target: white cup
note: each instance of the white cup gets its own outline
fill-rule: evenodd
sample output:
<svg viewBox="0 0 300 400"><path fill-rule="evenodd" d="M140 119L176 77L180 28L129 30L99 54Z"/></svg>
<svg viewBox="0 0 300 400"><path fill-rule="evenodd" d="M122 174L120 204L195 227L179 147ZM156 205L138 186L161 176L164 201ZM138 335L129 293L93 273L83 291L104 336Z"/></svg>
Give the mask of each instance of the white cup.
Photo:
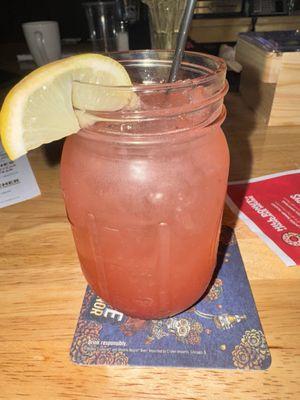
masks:
<svg viewBox="0 0 300 400"><path fill-rule="evenodd" d="M57 21L38 21L36 22L28 22L22 24L23 31L30 51L36 64L40 66L61 58L61 46L59 28Z"/></svg>

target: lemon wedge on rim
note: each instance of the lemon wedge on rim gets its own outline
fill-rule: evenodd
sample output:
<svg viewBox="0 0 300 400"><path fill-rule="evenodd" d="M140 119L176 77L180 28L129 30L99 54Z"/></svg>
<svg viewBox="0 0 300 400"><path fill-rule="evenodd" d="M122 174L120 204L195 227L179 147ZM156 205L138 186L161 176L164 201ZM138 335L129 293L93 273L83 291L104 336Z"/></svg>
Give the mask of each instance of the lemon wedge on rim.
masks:
<svg viewBox="0 0 300 400"><path fill-rule="evenodd" d="M50 63L37 69L28 75L12 88L4 100L0 115L0 131L2 144L11 159L15 159L25 154L30 150L39 146L62 138L76 132L80 129L80 124L74 110L74 106L82 110L87 110L93 107L93 111L115 111L122 108L130 102L130 90L113 89L112 87L128 86L132 85L130 78L124 67L114 59L98 54L81 54ZM79 83L89 83L92 85L84 85Z"/></svg>

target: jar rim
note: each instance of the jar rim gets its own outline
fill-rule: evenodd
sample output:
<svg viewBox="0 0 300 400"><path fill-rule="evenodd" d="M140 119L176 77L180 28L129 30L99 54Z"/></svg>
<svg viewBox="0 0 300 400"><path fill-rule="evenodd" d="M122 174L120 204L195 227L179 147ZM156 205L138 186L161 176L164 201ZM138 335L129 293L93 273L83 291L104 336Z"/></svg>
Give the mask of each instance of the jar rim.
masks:
<svg viewBox="0 0 300 400"><path fill-rule="evenodd" d="M176 81L171 83L167 82L145 83L134 83L128 86L124 85L120 86L116 85L105 85L98 83L92 83L75 80L73 81L83 85L87 85L106 88L108 89L113 88L119 90L128 90L136 92L148 91L163 91L173 89L173 90L186 89L194 86L205 85L212 83L222 76L225 78L226 70L226 64L224 60L216 56L211 55L199 52L189 51L185 51L183 56L182 65L184 67L199 73L199 76ZM127 51L111 52L108 55L124 65L127 62L132 61L128 58L136 54L136 61L141 65L156 61L160 62L164 66L171 65L174 53L174 50L131 50ZM195 60L204 60L215 65L215 70L203 66L203 64L192 62L193 58ZM159 56L156 60L155 56Z"/></svg>

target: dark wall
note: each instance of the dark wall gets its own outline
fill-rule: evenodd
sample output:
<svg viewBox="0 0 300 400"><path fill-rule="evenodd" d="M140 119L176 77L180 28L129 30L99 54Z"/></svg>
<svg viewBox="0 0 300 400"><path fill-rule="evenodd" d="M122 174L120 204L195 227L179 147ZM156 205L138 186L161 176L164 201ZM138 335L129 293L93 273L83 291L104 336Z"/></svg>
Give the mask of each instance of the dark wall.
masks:
<svg viewBox="0 0 300 400"><path fill-rule="evenodd" d="M0 16L1 20L0 27L0 42L9 42L24 41L21 25L24 22L42 20L55 20L59 22L61 34L61 38L72 37L81 37L84 39L88 37L88 33L87 28L84 11L80 0L6 0L0 2Z"/></svg>
<svg viewBox="0 0 300 400"><path fill-rule="evenodd" d="M77 37L84 40L88 39L88 30L85 13L82 4L85 0L2 0L0 3L0 43L13 42L24 42L24 38L21 26L23 22L43 20L55 20L59 22L61 38L73 38ZM132 49L150 48L150 40L147 7L141 2L140 20L129 28L130 45Z"/></svg>

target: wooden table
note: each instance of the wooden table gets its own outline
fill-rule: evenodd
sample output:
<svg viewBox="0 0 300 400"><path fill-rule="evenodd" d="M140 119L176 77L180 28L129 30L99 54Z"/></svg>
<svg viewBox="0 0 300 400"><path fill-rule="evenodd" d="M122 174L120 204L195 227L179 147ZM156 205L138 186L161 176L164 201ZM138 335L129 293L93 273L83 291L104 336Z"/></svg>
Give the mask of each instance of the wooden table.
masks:
<svg viewBox="0 0 300 400"><path fill-rule="evenodd" d="M22 398L37 399L155 399L162 400L239 399L295 400L300 398L300 269L296 267L287 268L267 246L227 209L224 216L224 222L234 226L263 326L271 351L273 361L269 370L264 372L219 370L116 367L82 367L72 364L69 358L69 350L77 320L86 284L80 270L71 234L59 188L59 168L47 165L40 150L35 150L28 155L42 192L41 196L32 200L2 209L0 215L1 250L0 279L0 398L5 400ZM229 115L224 126L228 139L232 158L231 179L252 177L285 170L299 168L300 127L266 128L254 118L253 113L243 105L239 96L231 94L226 97Z"/></svg>

